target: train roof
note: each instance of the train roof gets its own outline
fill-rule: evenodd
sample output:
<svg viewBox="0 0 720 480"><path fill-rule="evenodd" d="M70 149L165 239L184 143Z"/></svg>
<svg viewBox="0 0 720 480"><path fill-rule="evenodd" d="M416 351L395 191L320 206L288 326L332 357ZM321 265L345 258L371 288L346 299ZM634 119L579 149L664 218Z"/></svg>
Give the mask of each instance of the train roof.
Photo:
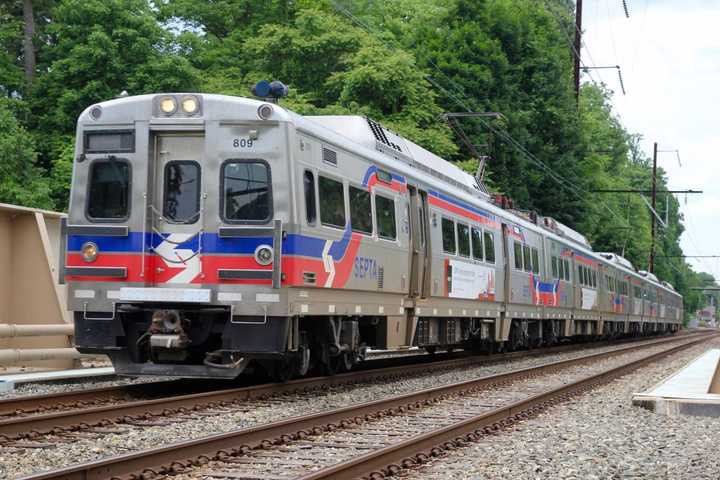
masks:
<svg viewBox="0 0 720 480"><path fill-rule="evenodd" d="M382 125L368 118L360 116L330 115L326 116L305 116L304 118L319 124L347 138L355 143L380 152L395 159L409 164L414 167L432 174L468 192L486 200L491 199L486 189L471 175L451 163L411 141L386 128Z"/></svg>

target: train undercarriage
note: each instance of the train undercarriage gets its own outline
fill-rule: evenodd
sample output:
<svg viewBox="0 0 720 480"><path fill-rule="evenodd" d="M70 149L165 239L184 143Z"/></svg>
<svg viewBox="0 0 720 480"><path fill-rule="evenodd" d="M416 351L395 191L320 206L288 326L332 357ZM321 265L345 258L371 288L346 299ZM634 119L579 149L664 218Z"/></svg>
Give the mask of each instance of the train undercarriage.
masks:
<svg viewBox="0 0 720 480"><path fill-rule="evenodd" d="M631 322L626 326L625 322L574 320L568 329L568 319L512 319L503 339L503 332L497 330L504 320L492 319L419 317L414 325L411 345L399 344L392 338L387 317L334 316L304 317L233 316L227 307L168 308L167 304L124 304L117 307L114 317L98 317L83 311L75 314L76 343L80 352L108 354L118 373L130 375L162 375L196 377L234 378L244 372L255 372L281 381L312 374L330 375L350 370L366 358L368 349L405 348L416 346L433 353L440 350L449 351L460 348L478 353L491 353L544 347L569 342L615 339L676 332L679 326L672 324Z"/></svg>

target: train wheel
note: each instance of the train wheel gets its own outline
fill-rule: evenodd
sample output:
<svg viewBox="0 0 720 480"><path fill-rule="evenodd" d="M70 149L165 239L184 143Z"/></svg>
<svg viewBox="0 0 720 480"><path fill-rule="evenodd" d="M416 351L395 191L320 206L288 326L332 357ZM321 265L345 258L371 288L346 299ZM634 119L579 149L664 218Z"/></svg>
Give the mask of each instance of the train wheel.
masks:
<svg viewBox="0 0 720 480"><path fill-rule="evenodd" d="M295 372L296 368L295 362L293 362L292 357L287 356L282 359L274 362L274 373L273 377L275 381L282 383L289 381L293 376Z"/></svg>

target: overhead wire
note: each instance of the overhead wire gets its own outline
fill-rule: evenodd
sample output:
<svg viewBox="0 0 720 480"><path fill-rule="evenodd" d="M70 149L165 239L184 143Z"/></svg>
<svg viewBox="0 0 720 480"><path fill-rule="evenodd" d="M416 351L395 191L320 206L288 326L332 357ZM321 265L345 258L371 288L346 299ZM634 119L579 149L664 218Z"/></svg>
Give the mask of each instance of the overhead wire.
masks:
<svg viewBox="0 0 720 480"><path fill-rule="evenodd" d="M551 178L574 193L581 199L592 193L566 179L551 168L529 151L506 130L497 128L493 124L482 117L477 118L485 127L519 152L522 156L541 169ZM432 76L424 74L426 79L459 106L468 112L476 111L468 105L469 100L462 93L462 88L453 80L446 75L432 59L426 60L452 88L454 93L444 87L436 80ZM398 48L381 39L372 28L356 16L347 8L333 0L332 5L354 23L359 26L389 50L394 52ZM620 222L624 222L624 218L620 217L604 200L598 203Z"/></svg>

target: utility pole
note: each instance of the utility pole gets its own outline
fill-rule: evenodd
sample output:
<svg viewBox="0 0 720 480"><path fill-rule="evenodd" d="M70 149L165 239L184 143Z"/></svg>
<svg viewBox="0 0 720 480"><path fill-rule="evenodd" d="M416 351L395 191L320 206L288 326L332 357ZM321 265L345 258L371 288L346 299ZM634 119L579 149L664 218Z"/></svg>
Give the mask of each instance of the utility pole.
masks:
<svg viewBox="0 0 720 480"><path fill-rule="evenodd" d="M652 186L651 197L651 204L654 212L656 209L656 186L657 164L658 145L655 141L653 152ZM654 255L656 231L656 220L655 215L651 215L651 244L649 264L649 272L654 274L654 261L655 253Z"/></svg>
<svg viewBox="0 0 720 480"><path fill-rule="evenodd" d="M582 42L581 38L582 26L582 0L576 0L575 34L574 51L574 76L575 88L576 104L579 105L580 77L580 66L581 48Z"/></svg>

